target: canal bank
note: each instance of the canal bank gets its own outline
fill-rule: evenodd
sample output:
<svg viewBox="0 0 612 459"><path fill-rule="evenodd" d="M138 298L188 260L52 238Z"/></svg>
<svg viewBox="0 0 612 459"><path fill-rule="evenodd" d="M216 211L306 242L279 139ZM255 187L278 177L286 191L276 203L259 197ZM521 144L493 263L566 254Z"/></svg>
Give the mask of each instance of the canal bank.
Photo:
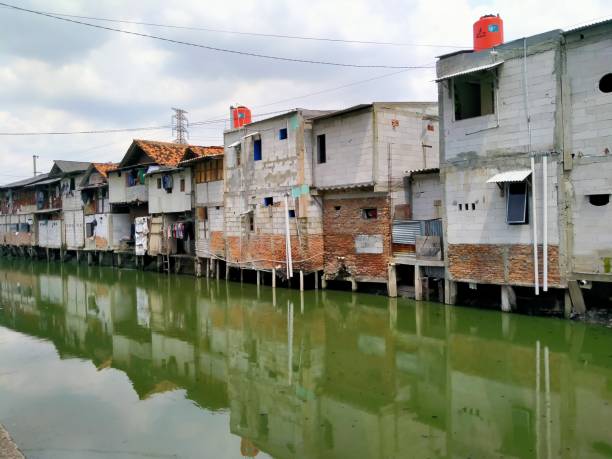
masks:
<svg viewBox="0 0 612 459"><path fill-rule="evenodd" d="M95 267L1 261L0 266L0 418L28 458L85 458L105 455L128 456L233 458L238 455L283 458L367 457L372 458L431 457L605 457L612 448L608 427L612 421L612 335L608 329L575 322L507 314L497 311L447 307L437 304L336 291L300 292L239 283Z"/></svg>
<svg viewBox="0 0 612 459"><path fill-rule="evenodd" d="M24 459L23 455L19 449L10 436L7 430L0 424L0 456L4 459Z"/></svg>

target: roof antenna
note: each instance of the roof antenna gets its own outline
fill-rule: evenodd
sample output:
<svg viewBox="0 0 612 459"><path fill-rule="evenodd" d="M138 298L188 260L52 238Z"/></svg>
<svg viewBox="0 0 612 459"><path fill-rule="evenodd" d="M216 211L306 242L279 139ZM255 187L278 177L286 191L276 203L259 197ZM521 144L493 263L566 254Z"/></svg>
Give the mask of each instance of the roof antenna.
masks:
<svg viewBox="0 0 612 459"><path fill-rule="evenodd" d="M189 122L186 116L187 112L185 110L178 108L171 108L176 113L171 117L172 123L172 135L175 136L174 143L181 144L188 144L187 140L189 136L188 128L189 126Z"/></svg>

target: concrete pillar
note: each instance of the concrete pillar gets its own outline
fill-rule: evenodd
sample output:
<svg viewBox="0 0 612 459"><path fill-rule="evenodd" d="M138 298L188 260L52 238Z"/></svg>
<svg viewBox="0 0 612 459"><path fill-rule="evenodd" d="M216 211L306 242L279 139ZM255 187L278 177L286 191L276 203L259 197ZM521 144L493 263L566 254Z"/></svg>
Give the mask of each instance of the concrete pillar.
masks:
<svg viewBox="0 0 612 459"><path fill-rule="evenodd" d="M91 251L87 253L87 262L88 266L94 265L93 264L93 251L92 253ZM48 257L48 253L47 251L47 255Z"/></svg>
<svg viewBox="0 0 612 459"><path fill-rule="evenodd" d="M356 292L358 287L357 281L353 278L351 276L350 280L351 284L351 290L354 292Z"/></svg>
<svg viewBox="0 0 612 459"><path fill-rule="evenodd" d="M244 278L243 274L243 270L244 269L240 268L240 282L243 283L243 278Z"/></svg>
<svg viewBox="0 0 612 459"><path fill-rule="evenodd" d="M49 263L50 260L50 252L49 248L46 248L46 258Z"/></svg>
<svg viewBox="0 0 612 459"><path fill-rule="evenodd" d="M321 287L324 291L327 287L327 280L324 273L323 274L321 278Z"/></svg>
<svg viewBox="0 0 612 459"><path fill-rule="evenodd" d="M194 260L194 266L195 276L199 278L202 277L202 262L200 258L198 257L197 256Z"/></svg>
<svg viewBox="0 0 612 459"><path fill-rule="evenodd" d="M104 253L102 252L98 252L98 264L101 266L103 263L103 257Z"/></svg>
<svg viewBox="0 0 612 459"><path fill-rule="evenodd" d="M572 309L572 305L571 298L569 292L569 290L566 290L564 296L564 316L567 320L571 317Z"/></svg>
<svg viewBox="0 0 612 459"><path fill-rule="evenodd" d="M258 270L256 272L256 282L257 286L260 286L261 282L261 272L262 271Z"/></svg>
<svg viewBox="0 0 612 459"><path fill-rule="evenodd" d="M423 280L421 271L421 267L419 265L415 265L414 269L414 273L415 295L415 300L420 301L424 300L423 299Z"/></svg>
<svg viewBox="0 0 612 459"><path fill-rule="evenodd" d="M501 310L505 312L511 312L512 309L516 307L516 296L512 286L507 285L503 285L501 288Z"/></svg>
<svg viewBox="0 0 612 459"><path fill-rule="evenodd" d="M444 283L445 281L444 288L444 300L445 304L449 305L453 305L456 303L457 291L457 283L445 277Z"/></svg>
<svg viewBox="0 0 612 459"><path fill-rule="evenodd" d="M392 298L397 298L397 283L396 268L395 264L392 263L388 265L388 296Z"/></svg>
<svg viewBox="0 0 612 459"><path fill-rule="evenodd" d="M300 290L301 291L303 292L304 290L304 274L303 270L300 270L299 274Z"/></svg>
<svg viewBox="0 0 612 459"><path fill-rule="evenodd" d="M205 261L205 273L207 279L208 277L209 279L211 270L210 269L211 261L208 257Z"/></svg>
<svg viewBox="0 0 612 459"><path fill-rule="evenodd" d="M81 252L82 251L78 250L76 252L76 257L77 265L80 261L80 258Z"/></svg>
<svg viewBox="0 0 612 459"><path fill-rule="evenodd" d="M316 271L314 273L314 286L315 290L318 290L319 286L319 273L320 272Z"/></svg>
<svg viewBox="0 0 612 459"><path fill-rule="evenodd" d="M276 280L277 282L276 273L276 268L273 268L272 271L272 288L275 289L276 287Z"/></svg>
<svg viewBox="0 0 612 459"><path fill-rule="evenodd" d="M586 311L586 307L583 296L582 291L579 286L578 281L572 280L573 281L568 281L569 293L572 305L573 312L580 314L584 314Z"/></svg>

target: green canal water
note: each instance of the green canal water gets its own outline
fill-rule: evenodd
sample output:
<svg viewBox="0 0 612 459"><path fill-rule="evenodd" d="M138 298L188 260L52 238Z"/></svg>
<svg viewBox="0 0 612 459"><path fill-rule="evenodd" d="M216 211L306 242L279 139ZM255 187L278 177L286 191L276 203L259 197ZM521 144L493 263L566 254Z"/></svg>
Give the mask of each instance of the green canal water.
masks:
<svg viewBox="0 0 612 459"><path fill-rule="evenodd" d="M551 318L538 318L341 292L299 292L176 276L69 265L1 261L0 266L0 420L29 458L175 458L267 458L612 458L612 331L605 328Z"/></svg>

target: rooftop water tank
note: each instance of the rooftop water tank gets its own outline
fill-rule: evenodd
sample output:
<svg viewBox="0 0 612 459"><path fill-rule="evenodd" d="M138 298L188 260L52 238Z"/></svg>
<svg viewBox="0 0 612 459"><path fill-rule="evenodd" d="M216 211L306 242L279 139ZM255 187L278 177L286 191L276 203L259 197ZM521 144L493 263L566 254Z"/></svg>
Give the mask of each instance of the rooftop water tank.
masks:
<svg viewBox="0 0 612 459"><path fill-rule="evenodd" d="M247 124L250 124L252 120L251 110L244 106L239 105L237 106L232 106L230 107L232 123L232 128L239 128Z"/></svg>
<svg viewBox="0 0 612 459"><path fill-rule="evenodd" d="M503 44L503 22L499 15L485 15L473 24L473 29L474 51L480 51L485 50Z"/></svg>

